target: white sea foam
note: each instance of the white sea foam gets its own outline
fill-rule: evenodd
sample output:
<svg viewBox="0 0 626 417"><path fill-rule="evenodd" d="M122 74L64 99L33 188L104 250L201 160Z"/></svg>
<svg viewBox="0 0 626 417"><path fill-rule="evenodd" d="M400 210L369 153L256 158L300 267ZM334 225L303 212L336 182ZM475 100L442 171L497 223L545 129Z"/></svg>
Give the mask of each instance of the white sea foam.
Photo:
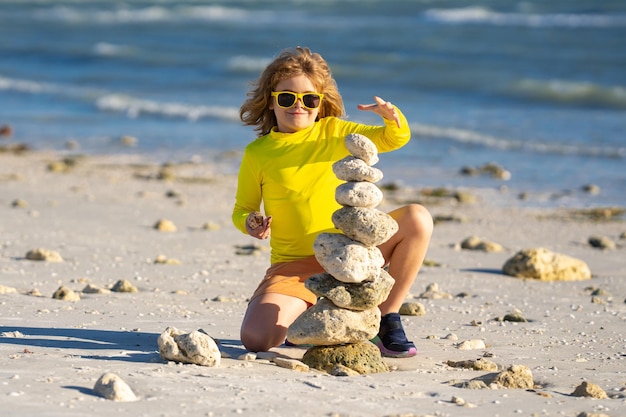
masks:
<svg viewBox="0 0 626 417"><path fill-rule="evenodd" d="M626 15L620 14L611 15L603 14L545 14L523 13L497 12L484 7L472 6L466 8L434 9L427 10L424 14L429 20L452 24L462 24L467 23L509 26L550 27L591 27L595 28L612 27L621 27L626 26Z"/></svg>
<svg viewBox="0 0 626 417"><path fill-rule="evenodd" d="M239 8L226 7L213 5L201 6L181 6L154 5L147 7L139 7L117 6L113 8L91 10L86 8L62 6L36 9L32 16L39 20L55 20L69 23L82 24L88 23L105 24L154 23L163 22L176 22L192 20L201 21L238 21L261 17L264 13L255 13Z"/></svg>
<svg viewBox="0 0 626 417"><path fill-rule="evenodd" d="M87 98L102 94L101 90L94 89L94 88L70 86L54 83L44 82L31 80L6 77L0 75L0 90L14 91L33 94L52 94L66 97L77 98Z"/></svg>
<svg viewBox="0 0 626 417"><path fill-rule="evenodd" d="M210 106L171 102L162 102L143 99L126 95L108 92L91 88L65 86L65 85L4 77L0 75L0 90L5 90L33 94L51 94L76 100L91 102L95 99L95 104L98 109L106 111L114 111L126 113L129 117L136 118L145 114L158 115L167 117L182 118L193 121L204 118L215 118L234 121L239 121L239 109L231 107Z"/></svg>
<svg viewBox="0 0 626 417"><path fill-rule="evenodd" d="M230 70L239 71L259 73L271 62L271 59L258 57L244 56L235 56L229 59L228 63L228 67Z"/></svg>
<svg viewBox="0 0 626 417"><path fill-rule="evenodd" d="M620 158L626 157L626 148L621 147L582 145L574 145L558 143L548 143L536 140L519 140L508 138L497 137L470 130L412 123L411 126L412 133L416 136L442 138L460 143L483 146L485 147L504 150L522 150L545 154L570 155L575 155L591 157Z"/></svg>
<svg viewBox="0 0 626 417"><path fill-rule="evenodd" d="M118 45L105 42L99 42L93 46L93 50L96 55L105 56L122 56L130 54L134 49L133 47L124 45Z"/></svg>
<svg viewBox="0 0 626 417"><path fill-rule="evenodd" d="M601 106L620 108L626 108L626 87L620 86L604 86L588 82L581 82L555 79L549 80L523 79L513 84L512 88L515 93L530 98L552 102L576 104L580 105Z"/></svg>
<svg viewBox="0 0 626 417"><path fill-rule="evenodd" d="M218 118L228 120L239 120L239 116L238 109L225 107L198 105L192 105L183 103L167 102L162 102L137 98L119 94L111 94L99 98L96 103L98 108L102 110L122 112L126 113L128 117L136 118L144 114L158 115L168 117L174 117L183 118L194 121L203 118Z"/></svg>
<svg viewBox="0 0 626 417"><path fill-rule="evenodd" d="M38 82L30 80L19 79L4 77L0 75L0 90L8 90L35 94L38 93L50 93L58 91L59 86L49 83Z"/></svg>

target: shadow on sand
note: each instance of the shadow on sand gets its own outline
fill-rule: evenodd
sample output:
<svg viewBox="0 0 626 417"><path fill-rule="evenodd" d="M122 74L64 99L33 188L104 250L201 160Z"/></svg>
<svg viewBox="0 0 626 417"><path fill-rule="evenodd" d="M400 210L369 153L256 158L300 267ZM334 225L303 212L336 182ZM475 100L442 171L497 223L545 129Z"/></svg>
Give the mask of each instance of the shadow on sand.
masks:
<svg viewBox="0 0 626 417"><path fill-rule="evenodd" d="M160 360L157 345L157 341L159 334L153 333L88 329L9 326L0 326L0 344L22 346L39 347L66 350L95 351L112 351L116 353L84 355L77 353L80 357L86 358L108 360L118 360L132 362L155 362Z"/></svg>
<svg viewBox="0 0 626 417"><path fill-rule="evenodd" d="M84 352L67 352L86 359L109 360L117 360L129 362L165 363L158 353L158 345L157 340L160 334L143 332L85 329L12 326L0 326L0 345L12 345L26 347L37 347L64 350L91 351L89 355ZM232 358L246 352L239 340L220 339L219 343L220 351L228 353ZM98 350L101 354L96 353Z"/></svg>

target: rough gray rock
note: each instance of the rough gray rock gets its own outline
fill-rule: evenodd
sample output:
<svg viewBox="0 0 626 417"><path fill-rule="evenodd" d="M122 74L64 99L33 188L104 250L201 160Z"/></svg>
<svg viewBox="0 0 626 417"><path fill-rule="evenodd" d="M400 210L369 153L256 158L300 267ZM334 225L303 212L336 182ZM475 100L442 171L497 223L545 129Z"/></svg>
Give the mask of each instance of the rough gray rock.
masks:
<svg viewBox="0 0 626 417"><path fill-rule="evenodd" d="M369 166L363 160L350 155L334 163L332 167L334 173L338 179L345 181L364 181L374 183L380 181L383 177L383 172L377 168Z"/></svg>
<svg viewBox="0 0 626 417"><path fill-rule="evenodd" d="M377 246L389 240L398 230L398 224L390 215L379 210L371 208L355 207L343 207L333 213L332 220L336 228L340 229L349 237L368 246Z"/></svg>
<svg viewBox="0 0 626 417"><path fill-rule="evenodd" d="M328 273L315 274L305 281L305 286L316 295L326 298L339 307L354 310L366 310L376 307L385 301L394 284L394 280L384 269L380 269L380 277L374 281L370 281L357 284L344 283L336 279Z"/></svg>
<svg viewBox="0 0 626 417"><path fill-rule="evenodd" d="M287 338L291 343L302 345L321 345L325 346L349 343L356 343L370 340L378 333L380 322L380 310L376 308L360 311L350 310L338 307L329 300L322 298L313 306L300 315L288 329Z"/></svg>
<svg viewBox="0 0 626 417"><path fill-rule="evenodd" d="M371 183L362 181L360 182L347 182L340 185L336 188L335 198L338 203L345 206L374 208L374 207L378 206L383 199L383 193L377 186Z"/></svg>
<svg viewBox="0 0 626 417"><path fill-rule="evenodd" d="M379 160L378 155L378 151L375 144L370 139L363 135L356 133L350 133L345 138L345 144L350 154L364 161L369 166L376 164Z"/></svg>
<svg viewBox="0 0 626 417"><path fill-rule="evenodd" d="M316 239L314 243L314 252L316 258L324 270L340 281L348 283L355 283L374 280L380 275L380 269L384 264L384 259L379 249L374 246L366 246L359 242L353 240L345 235L337 233L321 233Z"/></svg>

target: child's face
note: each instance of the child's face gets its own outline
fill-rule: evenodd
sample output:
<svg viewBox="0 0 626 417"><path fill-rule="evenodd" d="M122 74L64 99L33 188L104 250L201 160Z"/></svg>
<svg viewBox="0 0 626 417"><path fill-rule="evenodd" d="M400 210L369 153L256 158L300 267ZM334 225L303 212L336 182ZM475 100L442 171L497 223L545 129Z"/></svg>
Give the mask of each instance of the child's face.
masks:
<svg viewBox="0 0 626 417"><path fill-rule="evenodd" d="M276 105L276 98L272 98L270 105L270 109L274 111L277 121L277 127L279 132L288 133L293 133L307 128L314 124L320 108L310 109L305 107L299 98L291 108L282 108ZM298 93L322 93L317 91L312 82L304 75L300 75L281 81L276 86L274 91L288 91Z"/></svg>

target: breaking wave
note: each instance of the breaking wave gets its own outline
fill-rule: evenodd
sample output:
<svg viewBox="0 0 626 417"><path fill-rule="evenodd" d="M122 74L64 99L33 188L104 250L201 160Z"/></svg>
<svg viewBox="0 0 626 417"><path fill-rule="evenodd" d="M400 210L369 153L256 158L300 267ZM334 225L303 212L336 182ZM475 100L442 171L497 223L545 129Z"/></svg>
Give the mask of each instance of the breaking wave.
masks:
<svg viewBox="0 0 626 417"><path fill-rule="evenodd" d="M424 12L425 17L430 20L450 24L486 24L502 26L552 27L593 28L626 27L626 14L574 14L570 13L554 14L517 13L507 12L497 12L484 7L473 6L475 7L444 9L431 9Z"/></svg>
<svg viewBox="0 0 626 417"><path fill-rule="evenodd" d="M611 158L626 158L626 147L576 145L556 143L548 143L530 140L519 140L497 137L470 130L412 123L411 126L412 133L416 136L439 138L446 139L458 143L482 146L489 148L505 150L523 150L542 154L573 155L590 157Z"/></svg>

